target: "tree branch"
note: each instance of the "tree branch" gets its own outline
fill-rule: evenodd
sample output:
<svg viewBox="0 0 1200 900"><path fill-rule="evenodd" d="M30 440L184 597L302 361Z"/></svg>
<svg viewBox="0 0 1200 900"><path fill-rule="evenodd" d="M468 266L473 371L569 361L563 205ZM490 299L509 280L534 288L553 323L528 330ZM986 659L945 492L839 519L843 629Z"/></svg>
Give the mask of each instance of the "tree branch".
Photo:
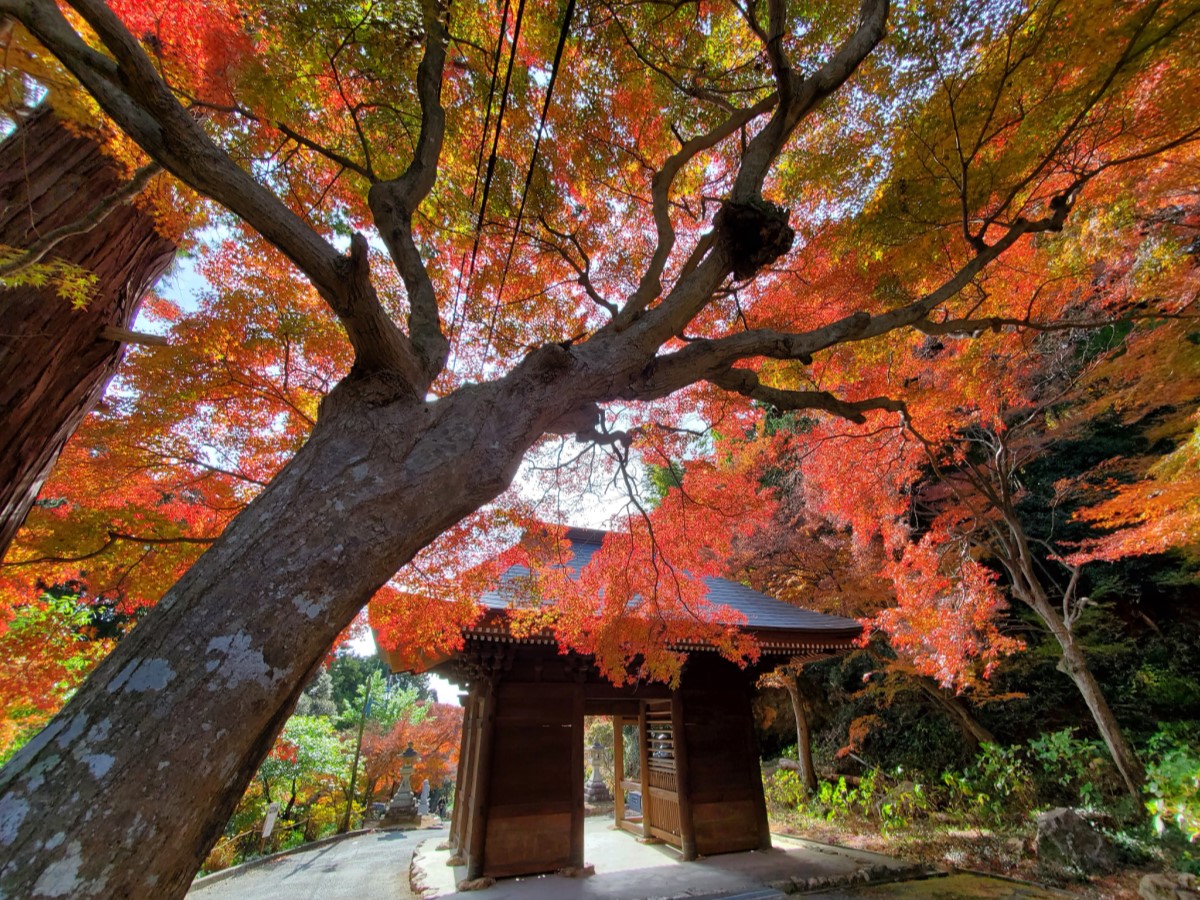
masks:
<svg viewBox="0 0 1200 900"><path fill-rule="evenodd" d="M354 171L372 183L377 180L369 165L365 166L301 134L285 123L277 122L276 127L283 135L296 143L313 151L348 170ZM253 118L257 121L257 117L251 116Z"/></svg>
<svg viewBox="0 0 1200 900"><path fill-rule="evenodd" d="M1075 188L1071 188L1059 202L1051 204L1051 214L1037 221L1017 220L1004 236L968 261L940 286L912 303L875 316L859 311L821 327L800 334L767 329L751 329L715 339L698 339L677 351L655 357L618 395L627 399L652 399L665 396L697 380L706 380L717 383L738 360L761 357L810 363L814 354L837 344L873 338L903 327L936 328L927 317L933 309L954 297L976 277L981 270L1026 234L1060 230L1073 204ZM721 264L705 262L691 277L696 278Z"/></svg>
<svg viewBox="0 0 1200 900"><path fill-rule="evenodd" d="M653 255L636 289L612 324L614 331L622 331L635 321L661 291L661 276L675 244L676 236L670 217L669 195L671 187L682 168L700 153L713 147L735 133L754 119L776 106L778 98L773 95L748 108L736 111L711 131L686 141L677 152L668 158L651 179L652 206L657 235L657 241Z"/></svg>
<svg viewBox="0 0 1200 900"><path fill-rule="evenodd" d="M750 109L760 112L776 107L766 126L748 143L726 204L746 204L758 199L768 170L800 122L825 98L841 86L883 37L888 10L888 0L864 0L857 29L823 66L807 79L786 71L788 88ZM702 263L692 261L671 292L654 310L643 315L643 310L658 293L661 272L675 237L666 213L665 194L671 182L664 179L653 187L662 194L663 215L656 214L660 243L639 287L620 315L608 327L621 331L640 319L638 344L655 350L672 337L678 335L709 301L713 292L732 270L732 261L719 240ZM772 16L783 17L782 6L773 10ZM786 64L780 51L775 60ZM685 153L686 145L675 157Z"/></svg>
<svg viewBox="0 0 1200 900"><path fill-rule="evenodd" d="M4 562L0 567L7 568L46 563L69 563L86 561L101 555L118 542L130 542L158 546L182 544L196 544L209 545L216 542L217 538L189 537L155 538L133 535L121 532L110 530L104 543L98 549L76 556L45 556L29 559Z"/></svg>
<svg viewBox="0 0 1200 900"><path fill-rule="evenodd" d="M748 143L730 198L733 202L746 202L759 196L763 182L770 167L798 125L818 104L841 86L852 74L884 36L889 7L888 0L864 0L860 10L859 25L853 34L824 65L806 79L788 69L781 49L776 52L769 50L775 42L776 16L782 18L782 10L772 5L770 32L768 36L768 56L776 70L777 80L784 79L788 87L780 90L780 104L766 127Z"/></svg>
<svg viewBox="0 0 1200 900"><path fill-rule="evenodd" d="M544 215L539 215L538 221L549 234L561 241L569 241L580 255L582 262L577 262L565 248L554 242L534 237L561 257L577 273L577 281L592 301L613 315L619 313L616 305L602 296L596 289L591 279L591 259L582 246L575 233L559 231L549 224Z"/></svg>
<svg viewBox="0 0 1200 900"><path fill-rule="evenodd" d="M826 391L806 391L777 389L761 384L756 373L747 369L729 369L724 373L708 379L712 383L724 389L761 402L768 403L781 410L822 410L859 424L865 423L865 412L881 410L900 414L904 422L908 421L908 411L903 401L884 397L870 398L858 401L848 401L841 399Z"/></svg>
<svg viewBox="0 0 1200 900"><path fill-rule="evenodd" d="M449 351L449 343L441 328L435 289L413 238L413 215L434 186L445 132L445 112L441 104L442 79L449 37L446 22L446 11L437 0L423 0L422 8L425 37L424 51L417 73L417 90L421 111L421 128L411 163L401 177L372 185L368 199L376 225L405 284L410 305L409 332L422 374L421 394L445 366Z"/></svg>

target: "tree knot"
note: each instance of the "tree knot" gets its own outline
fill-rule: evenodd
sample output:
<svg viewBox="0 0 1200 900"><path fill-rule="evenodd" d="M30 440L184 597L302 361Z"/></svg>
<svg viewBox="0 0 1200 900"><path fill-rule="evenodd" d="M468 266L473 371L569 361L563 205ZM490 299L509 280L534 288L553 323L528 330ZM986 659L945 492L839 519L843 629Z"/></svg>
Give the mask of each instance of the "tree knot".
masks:
<svg viewBox="0 0 1200 900"><path fill-rule="evenodd" d="M755 198L744 202L727 201L716 214L714 225L718 239L724 242L730 253L734 274L740 280L745 280L789 251L793 244L795 233L788 223L788 210L761 198Z"/></svg>

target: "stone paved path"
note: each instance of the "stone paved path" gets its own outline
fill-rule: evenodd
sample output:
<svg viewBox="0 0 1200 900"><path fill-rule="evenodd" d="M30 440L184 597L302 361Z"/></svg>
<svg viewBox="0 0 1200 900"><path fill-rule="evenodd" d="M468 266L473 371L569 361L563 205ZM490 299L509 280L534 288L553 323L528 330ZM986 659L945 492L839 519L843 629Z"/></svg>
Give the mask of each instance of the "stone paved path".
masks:
<svg viewBox="0 0 1200 900"><path fill-rule="evenodd" d="M780 848L767 854L734 854L683 865L663 846L639 844L626 834L608 831L603 821L589 821L588 857L597 863L597 875L582 879L564 879L553 876L503 880L489 889L468 895L454 894L455 870L445 866L444 852L435 849L445 837L445 829L371 833L284 857L190 891L189 900L420 900L409 888L409 867L415 851L420 848L417 866L430 898L452 896L482 900L597 900L613 898L671 898L675 900L781 900L787 895L766 885L785 870L824 875L853 870L865 862L887 861L886 857L779 839ZM982 876L960 874L874 885L834 888L802 895L833 900L1057 900L1071 895L1026 884Z"/></svg>
<svg viewBox="0 0 1200 900"><path fill-rule="evenodd" d="M408 832L396 831L371 833L286 856L245 870L225 879L193 888L188 895L189 900L411 900L416 897L409 889L409 866L415 847L432 834L429 830Z"/></svg>

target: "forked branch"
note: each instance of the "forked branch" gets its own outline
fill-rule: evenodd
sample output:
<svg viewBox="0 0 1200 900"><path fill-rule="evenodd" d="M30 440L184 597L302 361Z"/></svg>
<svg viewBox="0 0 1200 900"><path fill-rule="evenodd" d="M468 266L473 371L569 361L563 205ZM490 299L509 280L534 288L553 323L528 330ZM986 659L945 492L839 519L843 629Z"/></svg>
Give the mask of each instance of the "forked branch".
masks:
<svg viewBox="0 0 1200 900"><path fill-rule="evenodd" d="M417 73L417 90L421 113L421 126L412 161L403 174L394 180L373 184L368 199L376 225L405 284L410 306L409 333L422 374L421 393L425 390L445 365L450 345L441 328L436 292L413 236L413 217L417 208L430 192L436 179L445 131L445 112L441 104L441 89L449 36L446 21L447 12L438 0L422 0L422 11L425 36L424 52Z"/></svg>
<svg viewBox="0 0 1200 900"><path fill-rule="evenodd" d="M884 36L889 0L864 0L857 29L821 68L806 78L786 68L787 63L781 49L771 54L774 64L786 67L776 78L784 77L787 86L760 104L775 109L766 125L747 144L725 206L749 207L761 202L760 192L768 171L800 123L819 103L842 85ZM731 254L722 251L722 241L714 241L714 249L703 262L690 266L665 299L655 308L641 316L637 338L639 345L656 348L681 333L711 300L715 289L734 268ZM615 330L630 326L657 292L665 255L674 236L668 221L659 220L659 248L636 293L613 326ZM781 1L772 5L769 44L775 29L782 27L785 11ZM671 186L668 181L653 186L664 193Z"/></svg>

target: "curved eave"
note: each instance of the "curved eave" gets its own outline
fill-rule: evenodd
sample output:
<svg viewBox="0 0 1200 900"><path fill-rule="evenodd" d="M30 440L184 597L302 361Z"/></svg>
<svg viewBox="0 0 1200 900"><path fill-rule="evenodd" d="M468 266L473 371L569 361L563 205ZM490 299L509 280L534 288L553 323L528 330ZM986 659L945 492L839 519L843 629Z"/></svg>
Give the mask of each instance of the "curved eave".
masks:
<svg viewBox="0 0 1200 900"><path fill-rule="evenodd" d="M742 629L755 638L762 656L769 657L813 659L841 654L853 649L862 634L862 626L807 630L762 628ZM476 624L463 630L463 638L486 643L556 646L557 641L551 632L546 630L533 635L519 637L512 635L504 610L488 609ZM673 650L689 652L706 652L714 649L710 644L703 642L681 642L671 646ZM395 652L379 647L378 653L393 671L409 670L401 662ZM431 656L422 660L421 672L431 670L453 659L454 653Z"/></svg>

